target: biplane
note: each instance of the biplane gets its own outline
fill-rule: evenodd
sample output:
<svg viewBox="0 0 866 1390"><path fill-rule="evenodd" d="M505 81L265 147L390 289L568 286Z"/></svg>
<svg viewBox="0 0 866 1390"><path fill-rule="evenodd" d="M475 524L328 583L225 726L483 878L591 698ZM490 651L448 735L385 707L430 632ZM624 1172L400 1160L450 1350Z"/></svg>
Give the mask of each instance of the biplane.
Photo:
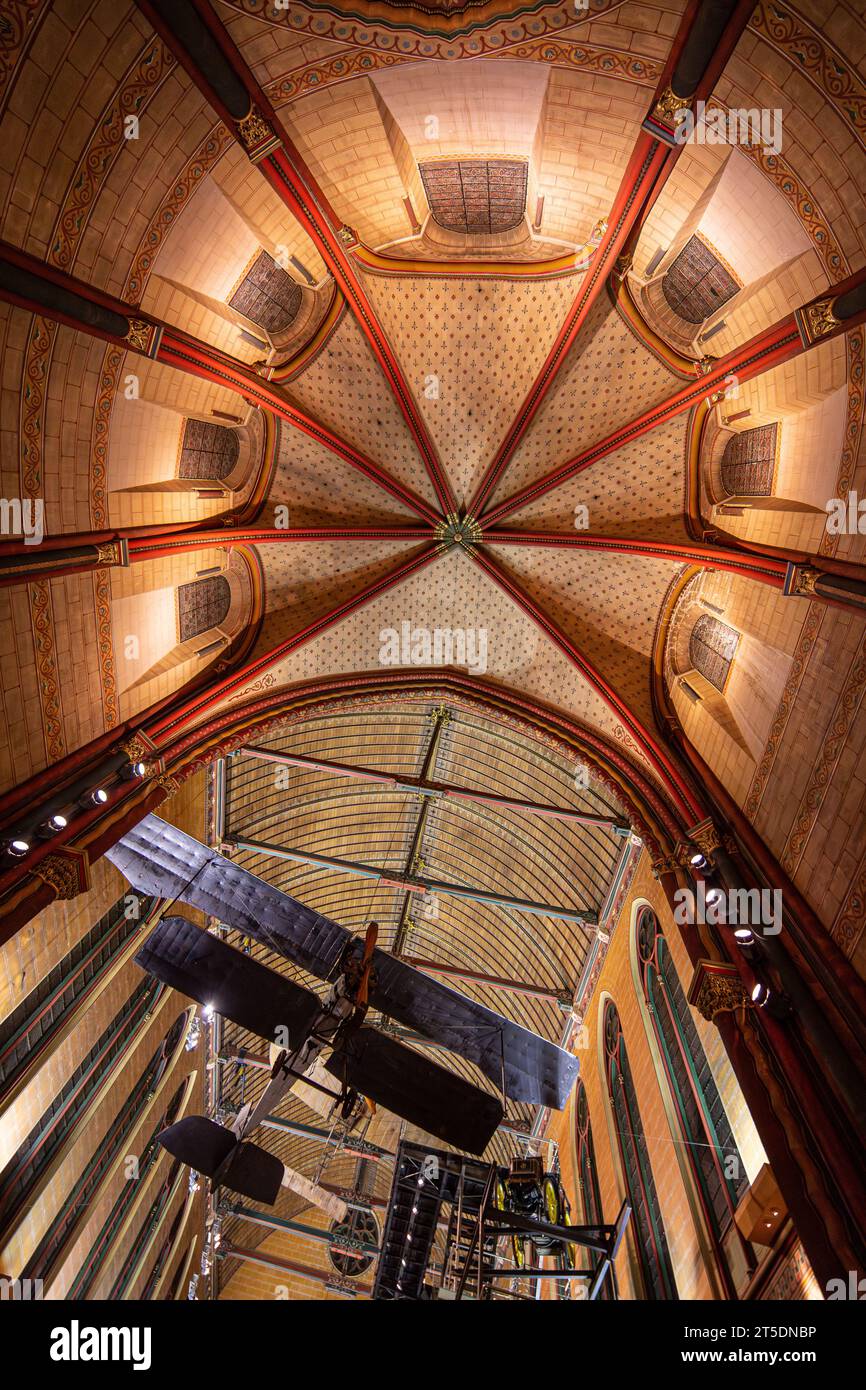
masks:
<svg viewBox="0 0 866 1390"><path fill-rule="evenodd" d="M298 1082L325 1093L345 1116L362 1097L459 1150L481 1155L504 1117L508 1100L562 1109L577 1077L578 1061L568 1052L378 948L374 922L363 939L151 813L107 852L109 858L137 891L197 908L328 984L323 996L305 988L181 916L164 915L134 959L162 981L269 1042L273 1058L270 1080L256 1105L245 1104L229 1128L203 1116L188 1116L160 1133L159 1141L170 1153L213 1181L266 1204L274 1203L281 1187L309 1183L247 1137ZM474 1064L498 1088L496 1095L435 1062L367 1020L371 1009ZM330 1210L325 1192L311 1198Z"/></svg>

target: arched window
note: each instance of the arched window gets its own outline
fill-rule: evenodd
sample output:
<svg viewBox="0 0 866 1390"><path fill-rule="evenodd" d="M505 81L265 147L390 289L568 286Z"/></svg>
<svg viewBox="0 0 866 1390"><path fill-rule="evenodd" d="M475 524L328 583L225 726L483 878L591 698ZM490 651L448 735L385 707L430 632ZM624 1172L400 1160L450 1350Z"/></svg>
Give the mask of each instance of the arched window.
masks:
<svg viewBox="0 0 866 1390"><path fill-rule="evenodd" d="M111 1301L118 1301L126 1296L137 1275L142 1258L160 1226L178 1190L183 1174L180 1160L174 1159L126 1254L122 1267L113 1284L107 1299Z"/></svg>
<svg viewBox="0 0 866 1390"><path fill-rule="evenodd" d="M0 1174L0 1231L7 1230L33 1200L34 1192L55 1157L72 1138L94 1099L108 1079L122 1068L125 1054L139 1035L164 987L154 977L146 976L124 1003L111 1022L63 1086Z"/></svg>
<svg viewBox="0 0 866 1390"><path fill-rule="evenodd" d="M771 496L773 491L778 441L778 424L772 423L736 433L728 440L722 456L720 470L723 487L730 496Z"/></svg>
<svg viewBox="0 0 866 1390"><path fill-rule="evenodd" d="M528 167L525 161L495 159L491 160L438 160L420 164L419 169L433 220L446 230L459 233L488 235L506 232L518 226L523 218L526 200Z"/></svg>
<svg viewBox="0 0 866 1390"><path fill-rule="evenodd" d="M277 264L267 252L261 251L229 300L229 306L270 334L280 334L292 325L301 307L302 291L289 274Z"/></svg>
<svg viewBox="0 0 866 1390"><path fill-rule="evenodd" d="M731 666L739 641L739 633L713 616L705 613L697 619L689 640L690 661L694 669L701 673L718 691L724 692Z"/></svg>
<svg viewBox="0 0 866 1390"><path fill-rule="evenodd" d="M649 1015L661 1055L666 1078L686 1141L686 1154L698 1182L711 1229L719 1239L729 1230L737 1203L749 1184L728 1118L672 958L654 911L646 905L639 911L635 925L641 980Z"/></svg>
<svg viewBox="0 0 866 1390"><path fill-rule="evenodd" d="M739 292L741 286L711 247L699 235L693 235L672 263L661 282L662 291L669 306L681 319L692 324L701 324Z"/></svg>
<svg viewBox="0 0 866 1390"><path fill-rule="evenodd" d="M653 1300L672 1300L678 1297L666 1236L618 1012L612 1001L607 1000L603 1017L606 1082L614 1119L616 1138L632 1212L633 1228L646 1297Z"/></svg>
<svg viewBox="0 0 866 1390"><path fill-rule="evenodd" d="M187 1211L187 1204L182 1204L175 1214L169 1231L166 1236L141 1292L139 1301L148 1301L152 1299L159 1280L163 1273L170 1258Z"/></svg>
<svg viewBox="0 0 866 1390"><path fill-rule="evenodd" d="M330 1233L339 1241L358 1241L376 1246L379 1242L378 1224L372 1210L353 1205L344 1221L335 1220L330 1223ZM328 1254L331 1262L342 1276L357 1277L365 1273L373 1263L374 1255L368 1252L363 1252L357 1255L336 1247L328 1246ZM375 1167L369 1160L361 1158L357 1164L355 1173L354 1190L359 1199L372 1195L375 1179Z"/></svg>
<svg viewBox="0 0 866 1390"><path fill-rule="evenodd" d="M99 983L114 967L120 954L146 918L153 900L142 899L134 916L127 915L132 898L128 894L121 897L88 932L81 937L63 959L45 975L13 1012L0 1023L0 1097L19 1084L24 1074L51 1046L60 1029L69 1025L72 1017L86 1002Z"/></svg>
<svg viewBox="0 0 866 1390"><path fill-rule="evenodd" d="M236 431L210 422L189 418L185 423L178 472L178 478L186 479L222 481L229 475L237 464L239 455L239 438Z"/></svg>
<svg viewBox="0 0 866 1390"><path fill-rule="evenodd" d="M577 1174L583 1223L589 1225L602 1224L604 1219L597 1174L595 1154L586 1090L582 1079L578 1078L575 1095L575 1145ZM604 1300L614 1297L614 1290L611 1286L612 1272L610 1277L603 1284L600 1296Z"/></svg>
<svg viewBox="0 0 866 1390"><path fill-rule="evenodd" d="M188 1017L185 1010L178 1017L150 1059L115 1118L85 1174L87 1185L73 1190L64 1227L67 1240L81 1214L82 1204L87 1197L92 1200L105 1173L118 1153L173 1060ZM187 1088L186 1078L177 1086L171 1099L154 1125L138 1157L137 1175L123 1183L121 1190L77 1274L68 1294L69 1298L80 1300L88 1296L116 1237L121 1229L136 1198L143 1190L150 1175L163 1153L157 1141L157 1134L175 1121ZM61 1246L56 1240L45 1254L53 1262ZM50 1265L44 1257L38 1272L44 1275Z"/></svg>
<svg viewBox="0 0 866 1390"><path fill-rule="evenodd" d="M227 580L222 574L179 585L178 591L178 606L179 640L183 642L221 625L227 617L231 603L231 590Z"/></svg>
<svg viewBox="0 0 866 1390"><path fill-rule="evenodd" d="M599 1224L603 1222L602 1210L595 1161L595 1156L586 1091L582 1080L578 1078L575 1101L577 1167L583 1215L586 1224Z"/></svg>

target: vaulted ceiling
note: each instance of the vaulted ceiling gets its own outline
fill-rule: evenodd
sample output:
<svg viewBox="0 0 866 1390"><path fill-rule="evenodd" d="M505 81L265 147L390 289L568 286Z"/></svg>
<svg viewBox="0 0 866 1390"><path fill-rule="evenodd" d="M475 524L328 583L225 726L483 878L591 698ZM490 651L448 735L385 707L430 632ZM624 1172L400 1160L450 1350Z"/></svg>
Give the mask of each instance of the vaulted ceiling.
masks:
<svg viewBox="0 0 866 1390"><path fill-rule="evenodd" d="M862 80L852 55L853 8L840 3L817 33L809 5L757 5L711 89L718 102L784 110L787 136L782 156L700 144L677 150L631 251L631 278L614 277L614 211L686 14L684 1L507 6L447 0L278 8L261 0L218 0L193 7L223 36L286 139L275 154L259 129L246 144L215 67L171 38L171 4L12 7L0 152L2 240L25 254L178 330L186 347L144 355L14 302L0 304L4 348L3 495L43 500L49 537L128 539L131 558L0 590L4 694L0 774L7 789L117 726L150 728L169 750L173 722L147 724L158 701L185 701L177 727L221 756L221 839L318 854L455 884L601 917L625 847L617 829L474 802L424 798L296 764L285 781L243 747L368 768L629 822L656 854L701 817L701 789L691 774L671 770L664 703L665 640L683 596L735 612L763 644L741 703L711 725L676 707L716 771L730 770L740 804L754 787L771 721L760 702L769 688L780 702L813 608L741 553L732 578L704 553L709 524L695 421L710 404L719 429L727 411L713 367L864 264ZM240 862L358 930L374 914L402 953L465 972L461 988L554 1039L585 967L595 928L568 918L439 894L437 919L420 921L402 887L241 847ZM809 419L797 448L859 478L851 403L863 402L859 328L741 385L758 418ZM678 337L652 293L653 257L700 230L744 289L709 343ZM219 568L232 582L220 653L183 644L173 627L178 587ZM175 469L186 419L238 428L241 461L226 486L189 486ZM268 338L235 296L262 250L293 277L293 321ZM831 553L814 505L786 512L786 545ZM748 531L749 518L713 535L720 548ZM862 619L850 617L847 658L862 640ZM852 60L835 83L826 74L842 52ZM863 563L857 537L839 553Z"/></svg>

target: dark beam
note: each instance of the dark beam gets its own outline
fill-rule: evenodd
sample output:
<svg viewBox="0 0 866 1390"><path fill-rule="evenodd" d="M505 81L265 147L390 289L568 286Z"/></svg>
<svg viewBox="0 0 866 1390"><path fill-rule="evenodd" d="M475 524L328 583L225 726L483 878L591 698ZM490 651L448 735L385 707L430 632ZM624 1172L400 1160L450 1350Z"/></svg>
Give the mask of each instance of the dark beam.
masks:
<svg viewBox="0 0 866 1390"><path fill-rule="evenodd" d="M349 258L349 250L359 241L353 230L342 222L279 120L268 99L209 0L138 0L139 7L178 59L202 94L313 242L331 273L372 349L418 449L444 515L457 511L455 499L429 432L363 284Z"/></svg>
<svg viewBox="0 0 866 1390"><path fill-rule="evenodd" d="M524 812L552 819L558 819L600 828L609 827L616 833L626 835L630 829L628 822L622 817L608 816L541 803L537 803L406 775L398 776L368 768L293 754L282 753L252 746L242 746L229 756L246 756L285 765L317 770L434 798L438 797L487 804L504 811Z"/></svg>
<svg viewBox="0 0 866 1390"><path fill-rule="evenodd" d="M262 407L317 440L415 512L435 524L440 519L433 507L360 451L293 405L279 389L243 362L177 328L146 315L142 311L44 263L13 246L0 242L0 298L21 307L172 367L238 392L251 405Z"/></svg>
<svg viewBox="0 0 866 1390"><path fill-rule="evenodd" d="M537 915L549 916L579 923L588 927L597 925L596 909L574 909L495 894L488 891L422 877L395 870L388 870L351 860L315 854L308 851L276 845L266 842L242 838L230 830L226 839L237 849L311 865L356 876L373 879L386 885L418 893L430 891L444 895L467 899Z"/></svg>
<svg viewBox="0 0 866 1390"><path fill-rule="evenodd" d="M518 511L618 449L706 400L715 401L723 398L727 378L734 374L741 384L793 359L820 343L829 341L866 321L866 268L862 268L832 289L815 296L812 300L723 357L695 366L701 375L611 434L522 488L487 512L480 523L485 530L499 525L504 517Z"/></svg>
<svg viewBox="0 0 866 1390"><path fill-rule="evenodd" d="M604 235L546 360L473 497L468 513L478 519L492 498L504 472L551 387L614 268L621 269L625 259L630 259L641 229L684 147L675 137L677 111L691 109L697 100L708 96L746 26L754 8L753 0L707 0L687 7L671 49L648 116L641 128L606 224Z"/></svg>

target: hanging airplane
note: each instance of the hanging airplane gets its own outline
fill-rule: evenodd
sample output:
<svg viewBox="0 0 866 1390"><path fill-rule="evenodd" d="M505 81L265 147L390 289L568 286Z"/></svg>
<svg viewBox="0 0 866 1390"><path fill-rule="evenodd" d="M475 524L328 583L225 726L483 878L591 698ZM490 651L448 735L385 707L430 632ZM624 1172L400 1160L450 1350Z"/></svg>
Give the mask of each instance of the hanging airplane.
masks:
<svg viewBox="0 0 866 1390"><path fill-rule="evenodd" d="M246 1138L298 1081L323 1092L348 1116L362 1096L462 1151L481 1154L504 1117L507 1099L562 1109L578 1073L578 1060L562 1049L376 947L377 925L370 923L364 940L151 813L107 852L135 890L198 908L329 984L324 996L302 987L182 917L164 916L135 957L137 963L166 983L273 1044L279 1042L268 1085L257 1104L244 1106L230 1128L202 1116L188 1116L157 1136L165 1149L212 1180L264 1203L274 1203L281 1185L293 1185L291 1173L276 1157ZM501 1100L364 1021L370 1007L475 1064L499 1088ZM320 1058L340 1089L331 1091L312 1075L322 1076Z"/></svg>

